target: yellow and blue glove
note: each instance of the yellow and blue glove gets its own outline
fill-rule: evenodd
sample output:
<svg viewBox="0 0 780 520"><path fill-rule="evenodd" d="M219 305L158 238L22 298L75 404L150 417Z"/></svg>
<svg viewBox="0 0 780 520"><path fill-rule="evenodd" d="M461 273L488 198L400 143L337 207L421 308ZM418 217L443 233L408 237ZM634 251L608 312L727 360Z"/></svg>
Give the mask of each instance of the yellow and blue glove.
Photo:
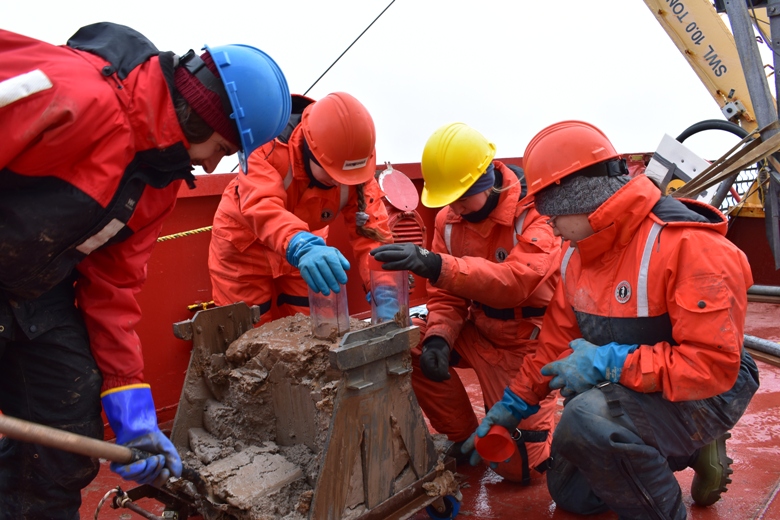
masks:
<svg viewBox="0 0 780 520"><path fill-rule="evenodd" d="M182 461L176 449L171 442L159 429L150 387L146 384L138 384L111 389L101 395L102 404L110 425L115 434L117 443L153 454L153 456L124 465L117 463L110 463L110 469L126 480L134 481L140 484L151 484L160 488L171 476L181 477L182 469Z"/></svg>

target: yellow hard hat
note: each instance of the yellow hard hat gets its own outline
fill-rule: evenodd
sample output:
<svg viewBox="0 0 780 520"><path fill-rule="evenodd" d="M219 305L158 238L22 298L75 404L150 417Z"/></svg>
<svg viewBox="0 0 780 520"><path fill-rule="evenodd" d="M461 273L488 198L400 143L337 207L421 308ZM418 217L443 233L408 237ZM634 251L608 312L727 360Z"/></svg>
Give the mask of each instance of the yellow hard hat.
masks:
<svg viewBox="0 0 780 520"><path fill-rule="evenodd" d="M424 184L421 196L422 203L427 207L435 208L445 206L458 199L483 175L495 156L496 147L477 131L463 123L451 123L438 128L428 140L423 151L421 167Z"/></svg>

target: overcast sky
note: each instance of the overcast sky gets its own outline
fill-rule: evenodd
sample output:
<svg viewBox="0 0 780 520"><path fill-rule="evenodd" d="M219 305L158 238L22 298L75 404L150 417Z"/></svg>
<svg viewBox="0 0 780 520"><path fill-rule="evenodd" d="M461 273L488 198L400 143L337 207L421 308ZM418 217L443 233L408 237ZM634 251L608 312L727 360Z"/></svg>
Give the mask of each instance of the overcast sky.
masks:
<svg viewBox="0 0 780 520"><path fill-rule="evenodd" d="M384 14L308 94L316 99L336 90L350 92L368 107L376 123L378 163L419 162L426 139L441 125L459 120L476 128L497 145L497 157L521 156L533 135L548 124L565 119L582 119L602 128L621 153L654 151L664 134L677 135L692 124L705 119L723 119L720 109L642 0L560 0L540 2L523 0L396 0ZM238 0L210 2L71 0L40 0L36 2L3 2L0 27L61 45L81 26L100 21L110 21L134 27L161 49L183 54L188 49L242 42L262 49L274 58L285 73L292 92L304 93L391 0ZM737 140L720 132L710 132L685 143L705 159L716 159ZM235 157L224 160L218 171L228 171L237 163Z"/></svg>

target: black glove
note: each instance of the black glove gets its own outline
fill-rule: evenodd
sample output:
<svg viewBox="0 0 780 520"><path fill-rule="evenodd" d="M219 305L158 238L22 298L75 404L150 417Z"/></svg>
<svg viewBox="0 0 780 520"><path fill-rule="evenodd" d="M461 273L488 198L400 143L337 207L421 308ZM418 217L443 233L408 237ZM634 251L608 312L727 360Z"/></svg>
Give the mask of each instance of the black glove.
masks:
<svg viewBox="0 0 780 520"><path fill-rule="evenodd" d="M419 362L421 370L426 377L432 381L441 382L450 379L449 367L450 353L450 347L446 340L438 336L432 336L426 339L422 348L422 353Z"/></svg>
<svg viewBox="0 0 780 520"><path fill-rule="evenodd" d="M396 243L384 245L370 251L370 254L378 261L383 263L382 269L387 270L408 270L419 276L426 278L433 282L437 280L440 274L442 263L441 256L418 246L412 243Z"/></svg>

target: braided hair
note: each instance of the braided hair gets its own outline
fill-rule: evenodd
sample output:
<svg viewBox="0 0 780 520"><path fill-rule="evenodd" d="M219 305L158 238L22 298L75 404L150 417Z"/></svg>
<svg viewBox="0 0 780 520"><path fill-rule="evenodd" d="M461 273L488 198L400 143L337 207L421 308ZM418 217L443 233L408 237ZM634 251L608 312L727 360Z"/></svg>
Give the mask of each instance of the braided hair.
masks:
<svg viewBox="0 0 780 520"><path fill-rule="evenodd" d="M375 228L365 227L371 217L365 212L367 206L364 193L364 183L356 185L357 203L356 223L357 225L356 230L357 234L382 243L387 243L392 242L385 235Z"/></svg>

